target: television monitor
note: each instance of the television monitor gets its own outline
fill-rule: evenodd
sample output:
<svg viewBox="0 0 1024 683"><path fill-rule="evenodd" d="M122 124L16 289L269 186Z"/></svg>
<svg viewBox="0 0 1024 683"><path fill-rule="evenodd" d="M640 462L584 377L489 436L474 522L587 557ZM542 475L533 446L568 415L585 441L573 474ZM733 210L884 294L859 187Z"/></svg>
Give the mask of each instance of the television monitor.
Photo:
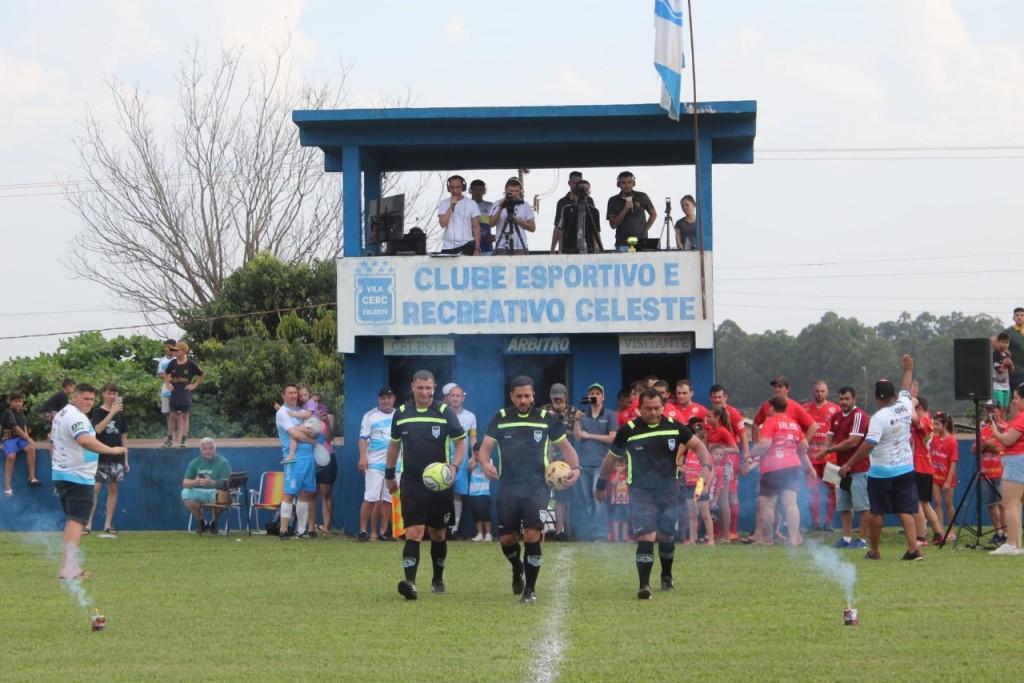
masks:
<svg viewBox="0 0 1024 683"><path fill-rule="evenodd" d="M398 240L404 236L404 193L371 201L368 208L366 242L369 245Z"/></svg>

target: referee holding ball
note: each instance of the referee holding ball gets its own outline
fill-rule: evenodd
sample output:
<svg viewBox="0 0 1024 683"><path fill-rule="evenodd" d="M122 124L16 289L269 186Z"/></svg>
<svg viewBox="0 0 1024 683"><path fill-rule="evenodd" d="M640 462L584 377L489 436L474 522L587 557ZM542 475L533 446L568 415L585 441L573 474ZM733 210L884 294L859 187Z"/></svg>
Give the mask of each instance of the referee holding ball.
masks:
<svg viewBox="0 0 1024 683"><path fill-rule="evenodd" d="M453 494L451 489L435 492L428 490L422 480L423 471L430 463L447 463L453 480L457 469L466 454L466 434L454 411L434 400L435 382L433 374L425 370L419 370L414 375L411 385L413 399L398 407L392 422L391 438L386 457L385 478L390 494L399 489L396 479L396 463L401 451L404 468L400 492L405 533L403 556L405 579L398 584L398 592L408 600L417 600L415 583L420 556L420 545L426 528L431 540L431 555L433 567L432 592L439 595L446 592L443 575L447 553L446 528L453 509ZM453 462L447 462L448 445L453 439L455 443Z"/></svg>

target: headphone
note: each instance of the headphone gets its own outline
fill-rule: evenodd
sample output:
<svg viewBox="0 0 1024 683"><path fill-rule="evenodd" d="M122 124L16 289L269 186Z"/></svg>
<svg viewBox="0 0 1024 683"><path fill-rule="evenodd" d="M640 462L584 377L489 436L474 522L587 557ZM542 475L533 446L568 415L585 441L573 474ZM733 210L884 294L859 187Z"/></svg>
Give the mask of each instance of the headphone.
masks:
<svg viewBox="0 0 1024 683"><path fill-rule="evenodd" d="M465 180L462 176L458 175L451 175L446 181L446 187L449 192L451 191L451 184L453 180L458 179L461 184L461 191L465 192L467 188L467 184Z"/></svg>
<svg viewBox="0 0 1024 683"><path fill-rule="evenodd" d="M626 178L633 178L635 183L635 178L634 174L629 171L623 171L617 176L616 185L617 187L621 188L621 181Z"/></svg>

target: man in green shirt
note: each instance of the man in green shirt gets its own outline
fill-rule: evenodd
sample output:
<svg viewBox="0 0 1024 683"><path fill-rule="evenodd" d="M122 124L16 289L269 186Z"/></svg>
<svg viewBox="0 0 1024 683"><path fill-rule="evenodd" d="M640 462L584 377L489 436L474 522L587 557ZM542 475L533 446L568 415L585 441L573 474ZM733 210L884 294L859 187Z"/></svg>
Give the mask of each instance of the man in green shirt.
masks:
<svg viewBox="0 0 1024 683"><path fill-rule="evenodd" d="M216 532L220 510L215 508L213 521L209 524L205 522L200 505L216 502L216 486L219 481L227 481L231 472L231 467L227 459L217 453L215 441L211 438L204 438L200 443L200 456L190 461L183 479L181 497L185 506L198 521L199 535L208 530Z"/></svg>

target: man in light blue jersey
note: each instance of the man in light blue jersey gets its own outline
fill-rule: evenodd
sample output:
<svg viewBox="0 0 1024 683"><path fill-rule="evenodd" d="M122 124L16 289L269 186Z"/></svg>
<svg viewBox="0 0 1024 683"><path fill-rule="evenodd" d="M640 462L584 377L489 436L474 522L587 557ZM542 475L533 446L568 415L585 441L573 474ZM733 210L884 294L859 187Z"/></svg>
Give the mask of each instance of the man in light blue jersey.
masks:
<svg viewBox="0 0 1024 683"><path fill-rule="evenodd" d="M361 543L370 540L393 540L386 532L391 516L391 507L392 499L384 480L386 455L389 443L394 414L395 394L390 386L383 386L378 393L378 406L366 412L362 418L358 445L359 453L358 467L364 478L364 496L360 511L360 528L358 539Z"/></svg>
<svg viewBox="0 0 1024 683"><path fill-rule="evenodd" d="M910 391L913 381L913 359L908 353L902 357L903 374L899 394L890 380L882 379L875 384L875 396L879 409L871 418L867 434L855 453L840 469L840 476L845 477L857 463L870 456L870 467L868 473L868 494L870 506L869 531L869 550L865 559L880 560L879 546L884 514L893 513L898 515L906 536L908 549L901 559L912 561L924 559L916 540L915 516L919 506L914 469L914 459L911 441L911 423L914 410Z"/></svg>
<svg viewBox="0 0 1024 683"><path fill-rule="evenodd" d="M288 540L291 535L288 531L291 518L295 512L297 534L299 538L308 538L312 535L307 531L311 501L315 500L316 485L313 446L316 442L316 438L303 428L303 421L289 414L298 410L298 387L294 384L286 384L282 391L283 404L277 411L275 420L284 458L289 459L290 444L292 437L298 442L294 460L284 465L285 481L280 516L280 540Z"/></svg>
<svg viewBox="0 0 1024 683"><path fill-rule="evenodd" d="M60 579L77 579L88 578L89 574L81 569L79 559L79 548L83 530L89 519L92 509L96 473L100 454L114 456L127 455L128 449L122 446L116 447L107 446L96 438L94 429L87 415L93 408L96 391L91 385L82 383L75 386L68 404L57 413L53 420L51 437L53 445L52 460L52 478L66 518L63 542L63 559L59 575Z"/></svg>

